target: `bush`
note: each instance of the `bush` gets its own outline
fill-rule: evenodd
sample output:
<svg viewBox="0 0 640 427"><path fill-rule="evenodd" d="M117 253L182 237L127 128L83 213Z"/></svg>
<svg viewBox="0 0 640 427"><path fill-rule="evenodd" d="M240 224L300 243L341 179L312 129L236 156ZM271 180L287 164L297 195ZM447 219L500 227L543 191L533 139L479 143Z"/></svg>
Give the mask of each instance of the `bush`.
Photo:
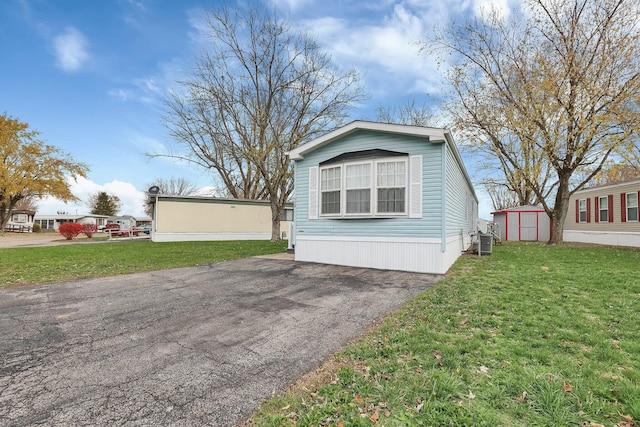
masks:
<svg viewBox="0 0 640 427"><path fill-rule="evenodd" d="M88 238L92 238L93 234L97 232L98 228L96 224L83 224L83 228L82 233L86 235Z"/></svg>
<svg viewBox="0 0 640 427"><path fill-rule="evenodd" d="M68 222L69 223L64 223L60 225L58 230L60 234L64 236L67 240L71 240L76 237L83 232L83 225L78 223Z"/></svg>
<svg viewBox="0 0 640 427"><path fill-rule="evenodd" d="M33 233L40 233L41 231L41 227L39 223L34 223L32 229Z"/></svg>

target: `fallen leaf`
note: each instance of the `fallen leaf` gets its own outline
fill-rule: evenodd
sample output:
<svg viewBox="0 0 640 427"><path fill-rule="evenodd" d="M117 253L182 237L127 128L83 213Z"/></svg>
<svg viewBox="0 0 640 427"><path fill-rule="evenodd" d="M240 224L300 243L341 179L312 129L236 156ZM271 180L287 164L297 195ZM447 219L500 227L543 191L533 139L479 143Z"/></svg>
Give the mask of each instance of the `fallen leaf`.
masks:
<svg viewBox="0 0 640 427"><path fill-rule="evenodd" d="M345 426L344 422L341 421L337 423L337 427L345 427Z"/></svg>
<svg viewBox="0 0 640 427"><path fill-rule="evenodd" d="M627 421L631 423L633 423L633 421L634 421L632 417L628 415L624 415L620 414L621 417Z"/></svg>
<svg viewBox="0 0 640 427"><path fill-rule="evenodd" d="M391 412L388 410L386 410L385 413L385 417L389 418L391 416Z"/></svg>
<svg viewBox="0 0 640 427"><path fill-rule="evenodd" d="M377 411L375 412L374 412L372 416L368 419L370 419L370 421L374 422L374 423L378 421L379 417L379 415Z"/></svg>
<svg viewBox="0 0 640 427"><path fill-rule="evenodd" d="M469 392L469 393L467 397L471 400L475 398L476 397L470 389Z"/></svg>
<svg viewBox="0 0 640 427"><path fill-rule="evenodd" d="M422 409L424 405L424 403L421 403L417 405L416 408L416 412L420 412Z"/></svg>
<svg viewBox="0 0 640 427"><path fill-rule="evenodd" d="M365 400L361 397L362 396L356 395L354 398L355 401L356 399L356 402L361 403Z"/></svg>
<svg viewBox="0 0 640 427"><path fill-rule="evenodd" d="M566 392L572 392L573 387L572 386L570 383L564 383L563 386L563 390Z"/></svg>

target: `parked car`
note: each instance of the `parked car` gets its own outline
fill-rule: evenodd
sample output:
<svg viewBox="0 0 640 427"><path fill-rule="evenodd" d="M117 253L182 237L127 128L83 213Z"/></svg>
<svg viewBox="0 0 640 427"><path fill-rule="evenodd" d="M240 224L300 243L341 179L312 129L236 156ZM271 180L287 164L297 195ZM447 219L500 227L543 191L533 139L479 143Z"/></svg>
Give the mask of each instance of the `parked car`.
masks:
<svg viewBox="0 0 640 427"><path fill-rule="evenodd" d="M145 234L150 234L151 232L151 226L149 225L143 225L143 226L139 228L139 231Z"/></svg>
<svg viewBox="0 0 640 427"><path fill-rule="evenodd" d="M114 223L105 225L105 232L112 236L139 236L139 231L136 227L129 229L122 228L120 224Z"/></svg>

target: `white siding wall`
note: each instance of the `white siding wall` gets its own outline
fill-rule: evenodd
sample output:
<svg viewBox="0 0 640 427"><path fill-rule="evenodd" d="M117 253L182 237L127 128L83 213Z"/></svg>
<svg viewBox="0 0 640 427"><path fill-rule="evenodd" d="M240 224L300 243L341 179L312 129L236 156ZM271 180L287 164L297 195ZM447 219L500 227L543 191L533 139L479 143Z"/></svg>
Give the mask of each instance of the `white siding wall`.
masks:
<svg viewBox="0 0 640 427"><path fill-rule="evenodd" d="M298 236L296 240L295 255L296 261L303 261L368 268L397 270L424 273L444 274L460 255L464 245L461 236L455 236L447 239L447 251L442 253L440 239L434 238L403 238L369 237L325 236Z"/></svg>
<svg viewBox="0 0 640 427"><path fill-rule="evenodd" d="M596 244L617 246L636 247L640 247L640 232L615 232L593 231L569 230L565 230L563 234L563 240L567 242L575 242Z"/></svg>

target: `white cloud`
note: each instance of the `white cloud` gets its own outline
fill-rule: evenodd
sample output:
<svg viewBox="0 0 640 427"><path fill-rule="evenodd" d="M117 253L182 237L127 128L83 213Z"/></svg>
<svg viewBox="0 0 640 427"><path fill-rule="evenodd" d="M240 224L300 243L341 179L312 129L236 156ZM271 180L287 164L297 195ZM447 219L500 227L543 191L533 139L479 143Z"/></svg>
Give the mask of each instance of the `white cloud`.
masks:
<svg viewBox="0 0 640 427"><path fill-rule="evenodd" d="M496 12L498 18L501 20L507 19L510 14L510 8L507 0L475 0L473 6L473 12L477 17L482 18L487 17Z"/></svg>
<svg viewBox="0 0 640 427"><path fill-rule="evenodd" d="M365 20L350 20L328 16L304 22L304 26L333 58L335 62L347 68L353 65L359 69L366 83L368 91L373 93L375 97L391 95L395 96L420 93L437 93L441 85L440 75L436 70L435 62L420 53L418 43L425 38L425 34L433 23L429 6L421 5L422 9L415 8L404 2L395 5L389 13L377 21Z"/></svg>
<svg viewBox="0 0 640 427"><path fill-rule="evenodd" d="M82 33L73 27L67 27L64 33L54 38L53 41L57 65L63 70L69 72L74 72L79 70L90 57L88 50L88 42Z"/></svg>
<svg viewBox="0 0 640 427"><path fill-rule="evenodd" d="M119 213L121 215L132 215L135 217L145 217L144 208L145 196L144 192L136 189L133 184L117 180L103 184L98 184L90 180L80 177L75 180L71 178L68 179L71 191L80 201L67 203L60 200L47 196L42 199L37 201L37 213L45 215L60 212L66 212L70 214L88 214L90 211L88 204L89 197L93 194L102 191L112 194L119 197L122 203L122 207Z"/></svg>

